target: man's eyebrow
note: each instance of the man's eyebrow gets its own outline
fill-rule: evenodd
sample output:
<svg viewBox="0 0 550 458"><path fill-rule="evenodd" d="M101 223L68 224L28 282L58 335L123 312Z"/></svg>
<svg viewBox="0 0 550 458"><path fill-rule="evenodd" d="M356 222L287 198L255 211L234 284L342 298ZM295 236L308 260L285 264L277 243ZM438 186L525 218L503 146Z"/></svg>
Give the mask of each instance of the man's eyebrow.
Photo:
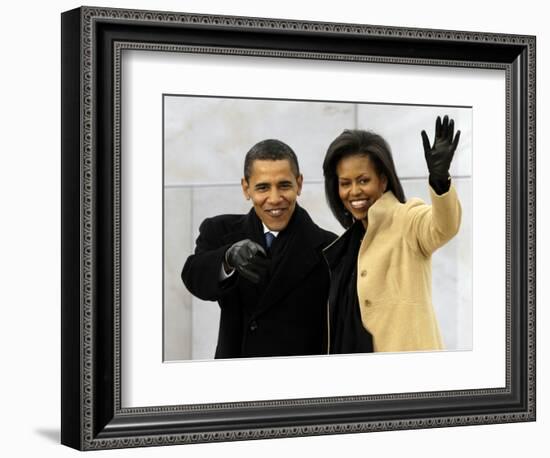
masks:
<svg viewBox="0 0 550 458"><path fill-rule="evenodd" d="M265 182L258 182L260 183L256 183L254 187L256 188L269 186L269 183Z"/></svg>

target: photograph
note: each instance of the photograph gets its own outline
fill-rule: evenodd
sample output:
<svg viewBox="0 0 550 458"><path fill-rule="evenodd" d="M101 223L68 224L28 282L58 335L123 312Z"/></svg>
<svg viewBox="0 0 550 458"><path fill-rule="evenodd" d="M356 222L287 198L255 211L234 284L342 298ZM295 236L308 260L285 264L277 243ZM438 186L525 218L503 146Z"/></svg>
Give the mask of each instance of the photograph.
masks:
<svg viewBox="0 0 550 458"><path fill-rule="evenodd" d="M464 350L472 349L472 107L462 107L211 97L164 94L164 170L164 361L381 352ZM451 156L442 167L443 180L451 180L456 202L451 210L431 205L450 191L450 186L432 194L430 168L446 152ZM362 223L384 201L369 207L389 190L393 199L375 227ZM338 175L339 168L352 158L367 158L366 170L351 163L350 177ZM369 278L363 286L357 281L357 255L369 249L361 261ZM428 133L428 151L437 144L432 163L426 161L422 132ZM279 234L272 248L267 246L263 234L268 228ZM227 276L223 265L233 255L236 265ZM436 225L448 231L443 238L433 237ZM290 222L302 221L296 235ZM362 247L360 241L371 232L375 234ZM374 177L385 182L372 189ZM391 225L385 221L403 214ZM437 220L437 210L446 212ZM256 170L256 163L268 168Z"/></svg>

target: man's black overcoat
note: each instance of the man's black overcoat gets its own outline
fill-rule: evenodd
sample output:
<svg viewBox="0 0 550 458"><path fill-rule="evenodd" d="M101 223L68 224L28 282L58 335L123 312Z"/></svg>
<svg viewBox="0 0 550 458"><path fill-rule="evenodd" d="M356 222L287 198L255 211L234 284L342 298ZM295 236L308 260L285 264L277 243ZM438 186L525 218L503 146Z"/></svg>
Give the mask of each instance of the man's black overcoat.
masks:
<svg viewBox="0 0 550 458"><path fill-rule="evenodd" d="M247 215L222 215L206 219L200 226L195 252L187 259L182 272L182 280L190 292L200 299L218 301L221 310L218 339L215 358L224 358L327 354L327 301L329 286L328 268L321 250L335 239L335 235L318 227L304 210L297 205L288 225L274 241L269 254L271 262L269 275L257 286L236 273L224 281L219 281L220 271L226 250L234 243L247 238L265 246L262 223L253 209Z"/></svg>

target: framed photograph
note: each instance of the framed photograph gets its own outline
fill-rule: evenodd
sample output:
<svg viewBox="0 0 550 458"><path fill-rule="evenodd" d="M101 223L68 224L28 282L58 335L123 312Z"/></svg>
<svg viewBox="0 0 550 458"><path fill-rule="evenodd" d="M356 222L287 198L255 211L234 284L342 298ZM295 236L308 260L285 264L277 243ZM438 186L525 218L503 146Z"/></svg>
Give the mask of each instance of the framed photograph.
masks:
<svg viewBox="0 0 550 458"><path fill-rule="evenodd" d="M83 7L62 14L62 444L83 450L514 422L535 420L535 37L485 33ZM383 348L373 331L373 350L330 352L331 327L304 337L294 318L287 320L283 332L306 344L296 351L274 350L279 335L273 333L261 351L238 342L239 351L226 351L223 305L209 287L196 290L188 274L190 261L201 252L208 226L220 215L259 215L245 155L264 140L283 142L295 152L300 165L295 214L307 213L331 237L341 240L346 232L326 203L323 163L332 141L346 130L376 132L388 142L406 198L431 199L422 130L432 140L446 114L461 133L449 173L461 207L460 231L431 257L433 307L441 337L437 348ZM220 262L216 282L232 282L246 270L234 272ZM261 331L266 321L246 319L246 333ZM315 309L309 292L299 304ZM195 278L211 273L195 267ZM278 288L282 291L292 280L288 275ZM319 333L321 345L308 347Z"/></svg>

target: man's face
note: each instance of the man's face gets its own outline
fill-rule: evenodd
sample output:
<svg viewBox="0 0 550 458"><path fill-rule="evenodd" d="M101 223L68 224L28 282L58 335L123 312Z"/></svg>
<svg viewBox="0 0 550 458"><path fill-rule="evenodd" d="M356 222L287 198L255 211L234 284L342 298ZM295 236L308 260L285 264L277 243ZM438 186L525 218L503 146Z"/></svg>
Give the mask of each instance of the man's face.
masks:
<svg viewBox="0 0 550 458"><path fill-rule="evenodd" d="M251 174L248 182L244 177L241 182L244 195L247 200L251 198L256 214L270 230L281 231L286 227L295 209L297 196L301 193L303 179L302 175L294 176L289 160L256 160L252 163Z"/></svg>

